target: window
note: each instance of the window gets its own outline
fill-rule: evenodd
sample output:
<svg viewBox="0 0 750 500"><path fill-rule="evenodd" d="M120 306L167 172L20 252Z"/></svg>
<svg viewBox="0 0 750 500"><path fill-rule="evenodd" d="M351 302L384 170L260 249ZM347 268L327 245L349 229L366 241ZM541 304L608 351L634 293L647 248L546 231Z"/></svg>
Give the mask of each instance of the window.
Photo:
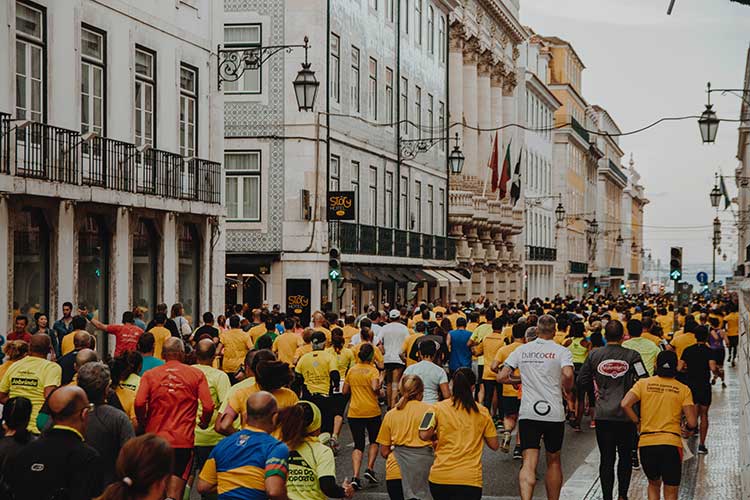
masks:
<svg viewBox="0 0 750 500"><path fill-rule="evenodd" d="M377 95L377 61L371 57L369 60L369 74L368 97L368 107L369 117L376 122L378 118Z"/></svg>
<svg viewBox="0 0 750 500"><path fill-rule="evenodd" d="M360 53L359 49L352 45L351 52L351 92L350 96L351 100L351 109L356 112L360 112Z"/></svg>
<svg viewBox="0 0 750 500"><path fill-rule="evenodd" d="M403 21L404 31L407 35L409 33L410 21L410 8L409 6L410 0L401 0L403 1L402 5L404 6L404 10Z"/></svg>
<svg viewBox="0 0 750 500"><path fill-rule="evenodd" d="M444 222L445 206L445 191L444 187L439 189L438 204L438 210L437 229L436 234L440 235L444 235L444 230L443 226Z"/></svg>
<svg viewBox="0 0 750 500"><path fill-rule="evenodd" d="M386 17L387 21L393 23L394 21L394 0L385 0L386 10Z"/></svg>
<svg viewBox="0 0 750 500"><path fill-rule="evenodd" d="M87 214L78 230L78 277L77 281L78 303L85 303L99 321L107 321L108 315L109 293L110 248L111 235L108 230L109 226L103 218L97 215Z"/></svg>
<svg viewBox="0 0 750 500"><path fill-rule="evenodd" d="M447 62L446 39L446 21L444 16L440 14L438 24L438 46L439 56L440 62L445 63Z"/></svg>
<svg viewBox="0 0 750 500"><path fill-rule="evenodd" d="M428 212L427 217L428 217L427 221L426 234L433 234L434 224L434 189L432 185L428 185L427 196L427 210Z"/></svg>
<svg viewBox="0 0 750 500"><path fill-rule="evenodd" d="M330 78L330 87L331 99L337 103L340 103L340 39L338 35L331 33L331 44L330 51L331 55Z"/></svg>
<svg viewBox="0 0 750 500"><path fill-rule="evenodd" d="M42 121L45 103L45 69L44 64L46 45L44 26L44 11L19 2L16 5L16 119L28 119L34 121Z"/></svg>
<svg viewBox="0 0 750 500"><path fill-rule="evenodd" d="M434 137L434 100L433 95L428 93L427 104L427 127L429 127L429 135L431 139Z"/></svg>
<svg viewBox="0 0 750 500"><path fill-rule="evenodd" d="M394 184L393 173L386 171L385 194L385 223L386 227L394 227L394 203L393 192Z"/></svg>
<svg viewBox="0 0 750 500"><path fill-rule="evenodd" d="M226 197L227 219L250 221L260 221L261 199L261 155L260 151L248 151L246 152L226 152L224 156L224 165L226 173Z"/></svg>
<svg viewBox="0 0 750 500"><path fill-rule="evenodd" d="M351 161L351 188L355 193L355 205L356 213L355 211L356 222L359 222L359 211L361 202L360 193L360 163L356 161Z"/></svg>
<svg viewBox="0 0 750 500"><path fill-rule="evenodd" d="M156 54L143 48L136 48L135 59L135 71L136 75L135 86L135 138L136 146L147 145L155 146L156 118L156 95L155 91L156 85L155 72Z"/></svg>
<svg viewBox="0 0 750 500"><path fill-rule="evenodd" d="M13 215L12 233L13 241L13 301L18 303L21 308L20 312L26 314L33 321L33 312L27 309L38 303L42 311L48 311L50 286L50 236L54 232L46 223L47 219L40 208L26 208L16 211Z"/></svg>
<svg viewBox="0 0 750 500"><path fill-rule="evenodd" d="M416 43L421 46L422 42L422 0L414 0L415 12L415 33Z"/></svg>
<svg viewBox="0 0 750 500"><path fill-rule="evenodd" d="M385 103L386 123L393 123L393 70L387 67L386 66L385 73Z"/></svg>
<svg viewBox="0 0 750 500"><path fill-rule="evenodd" d="M193 224L181 222L178 226L178 301L183 304L185 317L192 325L197 325L200 312L200 293L201 243L197 227Z"/></svg>
<svg viewBox="0 0 750 500"><path fill-rule="evenodd" d="M260 24L243 24L239 25L224 25L224 48L241 49L250 49L261 46L262 34L262 28ZM247 69L241 78L234 82L227 81L223 82L225 93L239 93L258 94L262 92L261 73L262 69L259 67L256 69Z"/></svg>
<svg viewBox="0 0 750 500"><path fill-rule="evenodd" d="M400 111L401 115L398 120L401 122L402 134L408 137L409 131L409 126L408 121L409 117L408 108L408 79L402 76L401 81L401 102Z"/></svg>
<svg viewBox="0 0 750 500"><path fill-rule="evenodd" d="M439 101L438 106L438 133L439 137L447 136L448 132L445 128L445 104L441 101ZM440 140L440 151L445 152L446 146L446 141Z"/></svg>
<svg viewBox="0 0 750 500"><path fill-rule="evenodd" d="M197 145L197 112L198 76L197 69L183 64L180 68L180 122L179 126L180 142L180 154L184 157L192 157L196 155Z"/></svg>
<svg viewBox="0 0 750 500"><path fill-rule="evenodd" d="M155 228L153 221L143 218L139 218L133 233L132 242L132 293L134 305L145 309L144 318L147 322L152 319L157 300L157 287L159 272L160 237Z"/></svg>
<svg viewBox="0 0 750 500"><path fill-rule="evenodd" d="M418 85L415 88L415 113L417 132L417 136L420 140L422 136L422 108L421 89Z"/></svg>
<svg viewBox="0 0 750 500"><path fill-rule="evenodd" d="M340 157L331 155L330 168L329 190L334 191L338 191L340 186Z"/></svg>
<svg viewBox="0 0 750 500"><path fill-rule="evenodd" d="M378 172L376 167L370 165L369 172L369 223L374 226L378 225L377 216L377 200L378 178Z"/></svg>
<svg viewBox="0 0 750 500"><path fill-rule="evenodd" d="M414 195L415 205L415 213L413 213L412 227L412 231L421 232L422 222L421 191L422 184L421 181L415 181L415 191Z"/></svg>
<svg viewBox="0 0 750 500"><path fill-rule="evenodd" d="M378 8L378 0L369 0L369 4L371 9L377 10Z"/></svg>
<svg viewBox="0 0 750 500"><path fill-rule="evenodd" d="M400 180L400 184L399 188L400 190L399 213L400 220L399 221L399 227L404 230L408 229L407 221L408 219L408 179L406 176L402 176Z"/></svg>
<svg viewBox="0 0 750 500"><path fill-rule="evenodd" d="M430 5L427 12L427 46L429 54L434 54L435 37L434 34L434 8Z"/></svg>
<svg viewBox="0 0 750 500"><path fill-rule="evenodd" d="M104 117L104 89L105 53L104 34L82 26L81 33L81 133L93 132L100 136L104 135L103 131Z"/></svg>

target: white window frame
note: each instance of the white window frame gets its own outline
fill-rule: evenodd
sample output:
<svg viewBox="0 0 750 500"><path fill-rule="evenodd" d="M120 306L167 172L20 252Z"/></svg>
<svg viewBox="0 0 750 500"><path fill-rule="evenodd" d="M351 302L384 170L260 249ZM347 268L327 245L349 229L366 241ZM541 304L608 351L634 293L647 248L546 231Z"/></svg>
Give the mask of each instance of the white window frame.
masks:
<svg viewBox="0 0 750 500"><path fill-rule="evenodd" d="M427 46L428 52L432 55L434 55L435 40L434 27L435 17L434 12L434 8L432 5L428 5L427 14Z"/></svg>
<svg viewBox="0 0 750 500"><path fill-rule="evenodd" d="M82 134L91 131L100 136L104 135L106 119L106 36L104 32L85 25L81 29L81 124L80 129ZM85 53L83 36L85 32L99 39L99 54ZM84 120L84 103L88 110L88 120ZM98 90L97 87L97 77L98 79ZM85 87L87 91L83 92Z"/></svg>
<svg viewBox="0 0 750 500"><path fill-rule="evenodd" d="M262 24L258 23L228 23L223 26L224 43L223 48L230 49L247 49L255 47L260 47L262 44ZM233 82L229 81L222 82L223 90L225 94L243 94L258 95L263 93L263 81L262 66L255 70L247 69L239 80ZM228 29L242 29L245 28L257 29L257 37L243 40L238 40L226 41L226 33Z"/></svg>
<svg viewBox="0 0 750 500"><path fill-rule="evenodd" d="M368 115L371 120L378 121L378 65L377 60L371 57L369 59L368 92Z"/></svg>
<svg viewBox="0 0 750 500"><path fill-rule="evenodd" d="M430 139L433 139L435 135L434 132L434 98L432 94L428 93L427 98L427 125L429 128L429 135Z"/></svg>
<svg viewBox="0 0 750 500"><path fill-rule="evenodd" d="M331 94L331 98L335 103L340 103L341 91L341 83L340 78L341 74L340 69L340 50L341 46L340 37L334 33L331 33L331 45L330 52L331 58L330 77L331 85L330 90Z"/></svg>
<svg viewBox="0 0 750 500"><path fill-rule="evenodd" d="M394 117L393 86L393 76L394 78L393 69L386 67L385 72L385 102L386 122L392 125L394 121Z"/></svg>
<svg viewBox="0 0 750 500"><path fill-rule="evenodd" d="M388 227L394 227L394 195L393 191L394 187L394 174L390 171L386 171L385 178L385 219L384 224Z"/></svg>
<svg viewBox="0 0 750 500"><path fill-rule="evenodd" d="M197 105L198 101L198 80L199 76L198 69L183 63L180 68L179 127L178 131L180 140L179 151L180 149L180 155L187 158L196 156L198 149L198 109ZM193 88L188 88L183 86L183 71L187 74L192 74ZM190 142L192 139L192 147Z"/></svg>
<svg viewBox="0 0 750 500"><path fill-rule="evenodd" d="M360 179L360 162L352 160L351 163L351 174L350 181L352 190L355 192L355 220L358 224L359 218L361 202Z"/></svg>
<svg viewBox="0 0 750 500"><path fill-rule="evenodd" d="M38 15L38 35L22 31L16 28L16 35L15 46L16 54L23 53L23 71L17 57L15 70L16 94L15 105L16 119L29 119L36 122L41 122L44 118L46 107L46 11L24 2L16 2L17 9L15 22L17 26L20 21L18 17L18 11L19 7L31 10ZM34 61L38 61L38 72L34 71ZM22 103L19 99L22 94L25 98ZM19 91L19 87L23 87L23 94ZM37 99L34 99L35 92L36 88Z"/></svg>
<svg viewBox="0 0 750 500"><path fill-rule="evenodd" d="M409 117L408 108L408 89L409 83L407 77L401 77L401 97L400 95L401 102L400 111L401 115L398 119L401 123L401 133L408 138L409 136L410 129L408 121Z"/></svg>
<svg viewBox="0 0 750 500"><path fill-rule="evenodd" d="M422 90L420 86L415 86L415 110L416 118L417 138L420 139L422 138Z"/></svg>
<svg viewBox="0 0 750 500"><path fill-rule="evenodd" d="M377 226L378 222L377 217L377 206L378 184L378 170L376 166L369 166L369 174L368 193L369 191L368 206L369 214L368 221L370 225Z"/></svg>
<svg viewBox="0 0 750 500"><path fill-rule="evenodd" d="M421 46L423 41L422 18L422 4L423 0L414 0L415 20L415 38L416 44Z"/></svg>
<svg viewBox="0 0 750 500"><path fill-rule="evenodd" d="M422 182L416 179L414 190L414 203L416 211L414 227L410 230L417 233L421 233L422 225L422 208L421 203L422 199L421 190L422 186Z"/></svg>
<svg viewBox="0 0 750 500"><path fill-rule="evenodd" d="M446 21L445 16L439 13L438 32L439 56L440 62L444 64L447 62L446 37Z"/></svg>
<svg viewBox="0 0 750 500"><path fill-rule="evenodd" d="M262 218L262 156L260 150L226 150L225 154L226 181L225 188L226 192L225 195L228 200L230 190L229 187L231 181L237 182L235 187L237 194L237 215L233 218L229 212L229 204L227 201L227 220L239 222L260 222ZM250 178L256 179L257 187L255 195L255 205L257 205L257 218L244 213L245 199L247 195L245 192L245 179ZM236 169L226 168L230 165L226 160L228 155L255 157L257 158L257 168L253 169Z"/></svg>
<svg viewBox="0 0 750 500"><path fill-rule="evenodd" d="M141 146L147 144L153 147L157 146L156 135L157 131L156 124L157 117L156 98L157 83L156 79L157 57L155 52L140 46L135 47L136 61L139 53L146 55L150 60L150 64L149 75L138 71L137 64L135 71L135 92L134 115L134 130L135 146ZM147 95L150 91L150 111L148 108L149 100ZM137 124L140 125L141 132L139 136ZM148 118L150 115L150 128L148 125Z"/></svg>
<svg viewBox="0 0 750 500"><path fill-rule="evenodd" d="M351 112L360 113L361 107L360 71L361 63L361 52L356 46L352 45L351 50L350 99Z"/></svg>
<svg viewBox="0 0 750 500"><path fill-rule="evenodd" d="M341 164L340 157L335 155L331 155L330 163L329 168L329 191L338 191L340 187L340 166Z"/></svg>
<svg viewBox="0 0 750 500"><path fill-rule="evenodd" d="M440 236L444 235L444 230L443 223L444 225L445 205L445 201L446 199L445 194L446 192L444 188L439 188L438 193L438 221L436 234L440 235Z"/></svg>
<svg viewBox="0 0 750 500"><path fill-rule="evenodd" d="M428 185L427 190L427 205L428 217L426 230L426 234L434 234L434 189L433 185Z"/></svg>

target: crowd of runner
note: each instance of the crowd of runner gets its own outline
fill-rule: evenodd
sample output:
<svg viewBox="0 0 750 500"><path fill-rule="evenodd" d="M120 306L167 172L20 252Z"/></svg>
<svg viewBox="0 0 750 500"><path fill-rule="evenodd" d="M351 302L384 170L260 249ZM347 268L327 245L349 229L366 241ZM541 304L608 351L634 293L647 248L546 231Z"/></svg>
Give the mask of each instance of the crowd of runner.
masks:
<svg viewBox="0 0 750 500"><path fill-rule="evenodd" d="M196 329L180 305L159 304L146 325L142 308L124 313L120 324L102 324L82 305L63 304L62 317L51 325L47 315L17 316L3 346L5 361L0 367L0 398L4 436L0 441L0 499L183 499L194 489L204 498L309 500L352 497L363 488L384 481L390 499L474 500L482 497L482 455L485 446L522 460L519 477L521 499L533 498L542 443L547 466L544 480L547 498L558 499L563 481L560 455L566 430L581 432L585 419L595 432L601 456L599 473L604 500L612 499L617 475L617 498L627 499L632 470L641 466L649 482L648 499L677 499L685 439L698 438L697 453L705 455L712 389L725 386L724 365L736 363L739 326L736 297L727 294L709 301L697 296L691 306L675 309L670 295L642 295L619 297L592 296L584 300L560 299L494 304L487 301L370 308L361 315L315 311L309 325L275 307L235 306L218 317L207 311ZM340 454L342 431L351 435L352 477L338 477L334 457ZM103 360L97 352L96 330L107 333L115 344ZM385 459L385 478L376 474L376 461Z"/></svg>

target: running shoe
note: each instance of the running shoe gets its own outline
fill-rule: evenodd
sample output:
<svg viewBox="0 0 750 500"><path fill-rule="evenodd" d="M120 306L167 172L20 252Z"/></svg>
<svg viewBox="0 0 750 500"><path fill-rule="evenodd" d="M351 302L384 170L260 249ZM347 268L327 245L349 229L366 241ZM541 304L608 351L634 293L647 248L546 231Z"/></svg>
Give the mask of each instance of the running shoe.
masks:
<svg viewBox="0 0 750 500"><path fill-rule="evenodd" d="M378 484L379 482L374 471L370 469L366 469L365 473L364 471L364 476L370 483L374 484Z"/></svg>
<svg viewBox="0 0 750 500"><path fill-rule="evenodd" d="M697 450L697 454L703 455L707 455L708 453L708 451L705 445L699 445Z"/></svg>
<svg viewBox="0 0 750 500"><path fill-rule="evenodd" d="M727 386L725 382L723 380L722 383L722 387L723 389L727 388Z"/></svg>
<svg viewBox="0 0 750 500"><path fill-rule="evenodd" d="M353 489L358 491L362 489L362 487L360 479L355 477L351 480L351 484L353 488Z"/></svg>
<svg viewBox="0 0 750 500"><path fill-rule="evenodd" d="M331 449L333 452L334 456L338 456L340 450L340 446L337 439L335 437L331 437L328 442L327 444Z"/></svg>
<svg viewBox="0 0 750 500"><path fill-rule="evenodd" d="M637 450L633 450L631 457L631 464L633 469L636 470L640 470L641 466L639 461L638 452Z"/></svg>
<svg viewBox="0 0 750 500"><path fill-rule="evenodd" d="M590 427L591 429L595 429L596 427L596 423L594 419L592 419L590 423Z"/></svg>
<svg viewBox="0 0 750 500"><path fill-rule="evenodd" d="M522 459L522 452L520 448L518 446L514 448L512 457L515 461L516 460Z"/></svg>
<svg viewBox="0 0 750 500"><path fill-rule="evenodd" d="M502 436L502 440L500 445L500 449L503 453L507 453L510 451L511 439L511 434L509 431L505 431Z"/></svg>

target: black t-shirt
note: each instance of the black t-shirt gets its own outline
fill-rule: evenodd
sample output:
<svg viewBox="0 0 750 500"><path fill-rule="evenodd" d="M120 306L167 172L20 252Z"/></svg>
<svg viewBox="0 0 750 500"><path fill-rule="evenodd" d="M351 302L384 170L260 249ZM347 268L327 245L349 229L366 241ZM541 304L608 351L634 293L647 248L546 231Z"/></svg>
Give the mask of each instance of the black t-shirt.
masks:
<svg viewBox="0 0 750 500"><path fill-rule="evenodd" d="M199 341L202 335L207 334L213 339L219 336L219 330L212 326L205 324L196 329L193 335L191 340L195 342Z"/></svg>
<svg viewBox="0 0 750 500"><path fill-rule="evenodd" d="M710 380L711 374L709 362L711 358L711 350L704 344L696 344L686 348L683 352L681 359L687 364L687 384L692 388L703 388L710 385Z"/></svg>

